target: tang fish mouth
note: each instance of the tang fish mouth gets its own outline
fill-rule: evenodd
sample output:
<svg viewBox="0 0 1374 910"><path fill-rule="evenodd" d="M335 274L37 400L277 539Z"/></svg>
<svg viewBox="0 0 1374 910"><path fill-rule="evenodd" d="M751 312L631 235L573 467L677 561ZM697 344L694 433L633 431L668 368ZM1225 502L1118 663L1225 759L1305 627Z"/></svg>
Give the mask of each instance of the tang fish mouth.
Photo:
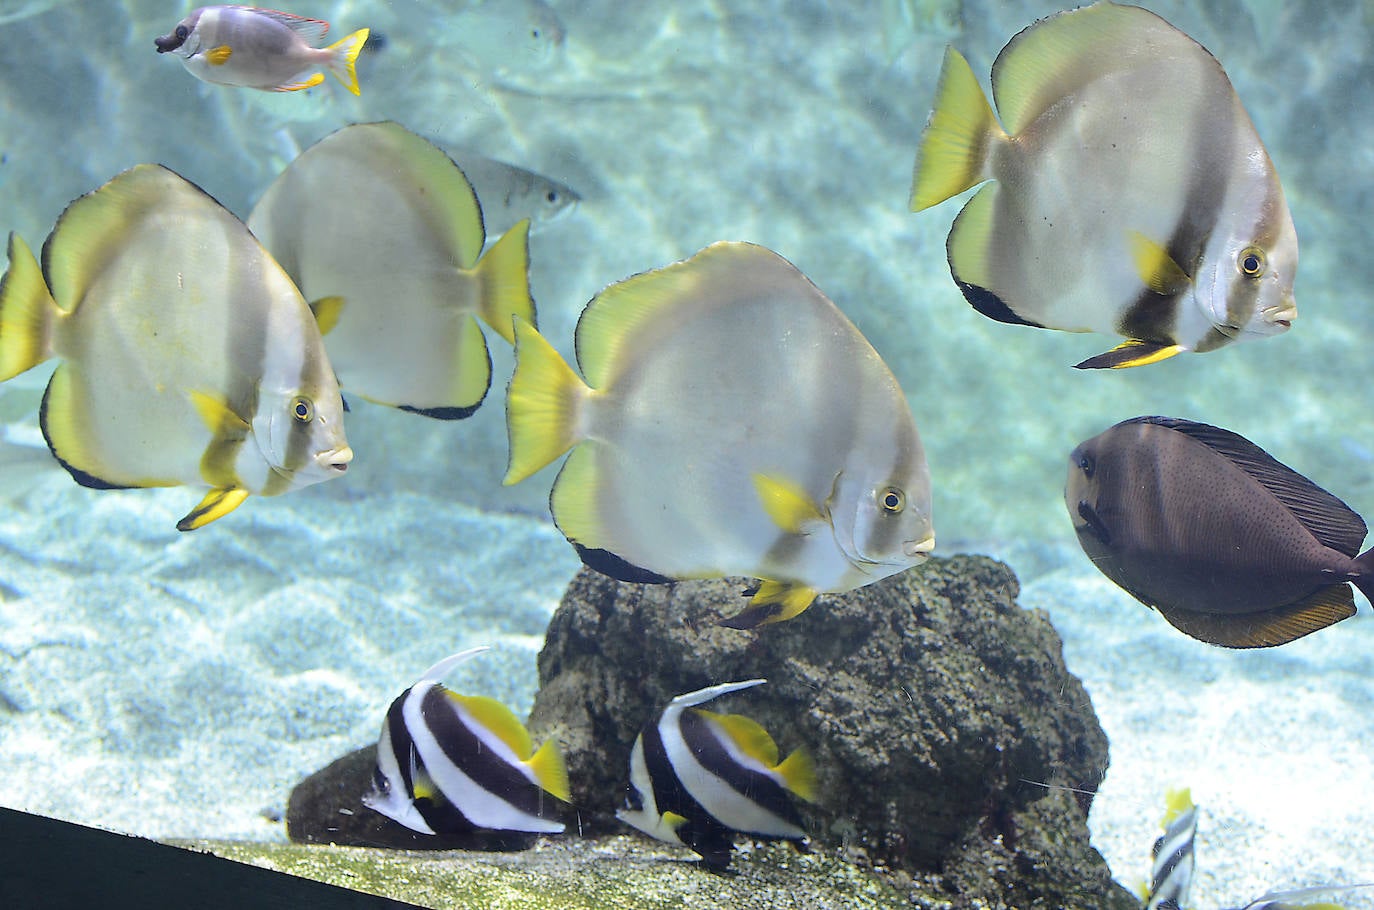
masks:
<svg viewBox="0 0 1374 910"><path fill-rule="evenodd" d="M925 560L935 548L935 538L933 534L920 540L903 541L902 547L904 555L910 559Z"/></svg>

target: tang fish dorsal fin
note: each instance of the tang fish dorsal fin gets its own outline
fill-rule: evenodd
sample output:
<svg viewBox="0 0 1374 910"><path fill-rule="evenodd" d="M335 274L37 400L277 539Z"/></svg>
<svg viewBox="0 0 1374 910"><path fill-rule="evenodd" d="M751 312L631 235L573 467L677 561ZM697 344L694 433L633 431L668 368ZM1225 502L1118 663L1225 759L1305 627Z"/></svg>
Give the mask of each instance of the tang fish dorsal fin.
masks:
<svg viewBox="0 0 1374 910"><path fill-rule="evenodd" d="M1176 53L1205 53L1200 46L1156 15L1138 7L1100 1L1091 6L1052 15L1029 26L1013 38L999 54L992 68L992 85L997 110L1008 133L1015 137L1051 106L1076 93L1103 74L1126 68L1131 60L1139 58L1142 46L1151 48L1148 56L1156 59L1172 49Z"/></svg>
<svg viewBox="0 0 1374 910"><path fill-rule="evenodd" d="M446 696L459 705L479 724L511 749L521 761L529 760L534 751L531 736L511 710L502 703L489 697L461 695L445 689Z"/></svg>
<svg viewBox="0 0 1374 910"><path fill-rule="evenodd" d="M768 768L772 768L778 764L779 755L777 746L770 735L760 724L745 716L736 714L720 714L696 707L696 712L709 721L744 754L758 761Z"/></svg>
<svg viewBox="0 0 1374 910"><path fill-rule="evenodd" d="M1150 423L1182 433L1215 452L1245 472L1288 509L1319 542L1348 556L1357 555L1367 532L1365 521L1340 499L1275 459L1260 447L1235 433L1206 424L1168 417L1142 417L1130 422Z"/></svg>
<svg viewBox="0 0 1374 910"><path fill-rule="evenodd" d="M306 42L313 45L321 43L327 35L330 25L327 21L309 18L275 10L261 9L255 9L254 11L287 27L297 34Z"/></svg>
<svg viewBox="0 0 1374 910"><path fill-rule="evenodd" d="M1187 291L1193 285L1193 280L1164 246L1138 231L1132 230L1127 232L1127 239L1135 266L1143 285L1156 294L1165 297L1174 297Z"/></svg>
<svg viewBox="0 0 1374 910"><path fill-rule="evenodd" d="M1357 612L1349 584L1341 583L1323 589L1296 603L1266 611L1248 614L1214 614L1156 607L1170 624L1191 637L1208 643L1231 648L1255 648L1280 646L1352 616Z"/></svg>
<svg viewBox="0 0 1374 910"><path fill-rule="evenodd" d="M828 522L823 510L801 486L786 478L754 473L752 480L762 506L774 524L782 531L789 534L804 534L809 525Z"/></svg>

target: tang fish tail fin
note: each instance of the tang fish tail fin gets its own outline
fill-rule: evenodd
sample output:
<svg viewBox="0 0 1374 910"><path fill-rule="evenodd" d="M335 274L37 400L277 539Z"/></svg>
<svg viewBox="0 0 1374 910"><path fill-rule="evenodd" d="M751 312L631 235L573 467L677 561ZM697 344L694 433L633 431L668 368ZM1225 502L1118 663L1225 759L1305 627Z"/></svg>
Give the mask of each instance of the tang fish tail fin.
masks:
<svg viewBox="0 0 1374 910"><path fill-rule="evenodd" d="M527 217L508 230L478 261L475 270L481 288L479 310L480 317L509 343L514 343L513 316L517 316L532 327L537 327L535 306L530 294L528 277L529 257L528 239L530 222Z"/></svg>
<svg viewBox="0 0 1374 910"><path fill-rule="evenodd" d="M816 797L816 774L813 761L808 751L803 747L795 750L774 769L782 777L788 790L807 802L814 802Z"/></svg>
<svg viewBox="0 0 1374 910"><path fill-rule="evenodd" d="M566 765L555 740L549 738L526 763L540 787L563 802L571 802L570 784Z"/></svg>
<svg viewBox="0 0 1374 910"><path fill-rule="evenodd" d="M1362 594L1374 605L1374 547L1354 558L1359 573L1350 580Z"/></svg>
<svg viewBox="0 0 1374 910"><path fill-rule="evenodd" d="M813 588L786 582L764 580L744 610L734 616L721 620L719 624L725 627L743 630L753 629L759 626L791 619L803 612L811 605L818 593Z"/></svg>
<svg viewBox="0 0 1374 910"><path fill-rule="evenodd" d="M356 73L356 60L369 35L369 29L363 28L349 35L325 49L332 53L328 65L331 73L355 96L361 96Z"/></svg>
<svg viewBox="0 0 1374 910"><path fill-rule="evenodd" d="M989 177L985 166L992 141L1007 139L986 97L966 59L951 46L946 51L939 79L935 105L926 126L917 152L910 203L911 211L921 211L975 186Z"/></svg>
<svg viewBox="0 0 1374 910"><path fill-rule="evenodd" d="M8 380L51 358L53 328L60 311L53 298L38 262L28 245L17 233L10 233L8 249L10 268L0 280L0 381Z"/></svg>
<svg viewBox="0 0 1374 910"><path fill-rule="evenodd" d="M555 460L579 441L578 417L581 402L592 392L547 340L528 322L518 316L513 318L516 362L507 397L507 424L509 439L509 464L503 483L509 485L525 479Z"/></svg>

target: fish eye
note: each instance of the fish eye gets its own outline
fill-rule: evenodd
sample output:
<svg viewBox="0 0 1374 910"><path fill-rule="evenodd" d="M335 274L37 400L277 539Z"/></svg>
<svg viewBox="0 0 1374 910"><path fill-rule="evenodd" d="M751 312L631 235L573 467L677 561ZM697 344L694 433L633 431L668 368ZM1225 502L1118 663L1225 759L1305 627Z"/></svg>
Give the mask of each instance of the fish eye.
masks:
<svg viewBox="0 0 1374 910"><path fill-rule="evenodd" d="M1244 276L1252 278L1258 277L1265 272L1266 258L1263 250L1252 246L1242 250L1238 258L1237 263L1239 269Z"/></svg>
<svg viewBox="0 0 1374 910"><path fill-rule="evenodd" d="M184 25L179 24L174 31L175 36L180 40L183 41L189 36L189 29Z"/></svg>
<svg viewBox="0 0 1374 910"><path fill-rule="evenodd" d="M1089 453L1085 452L1081 452L1077 454L1075 461L1078 467L1088 479L1092 477L1095 469L1095 461Z"/></svg>
<svg viewBox="0 0 1374 910"><path fill-rule="evenodd" d="M559 198L556 190L549 190L546 195L546 201L551 204L557 203Z"/></svg>
<svg viewBox="0 0 1374 910"><path fill-rule="evenodd" d="M291 404L291 411L294 418L301 423L308 423L314 418L314 409L313 405L309 399L302 397L296 397Z"/></svg>
<svg viewBox="0 0 1374 910"><path fill-rule="evenodd" d="M905 498L904 494L901 490L894 487L890 487L880 493L878 497L878 501L881 506L886 512L894 514L901 512L904 508L905 504Z"/></svg>

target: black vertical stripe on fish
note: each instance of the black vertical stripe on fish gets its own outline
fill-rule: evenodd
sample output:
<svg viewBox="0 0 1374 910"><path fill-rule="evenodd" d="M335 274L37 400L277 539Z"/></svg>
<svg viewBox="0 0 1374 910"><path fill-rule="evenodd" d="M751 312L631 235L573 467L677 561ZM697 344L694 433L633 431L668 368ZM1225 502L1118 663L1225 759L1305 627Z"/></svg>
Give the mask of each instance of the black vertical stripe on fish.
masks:
<svg viewBox="0 0 1374 910"><path fill-rule="evenodd" d="M448 760L480 787L525 814L541 818L552 818L557 811L558 801L546 793L506 759L494 753L458 715L448 690L436 684L424 692L420 705L421 717ZM445 797L461 809L461 794L444 793Z"/></svg>
<svg viewBox="0 0 1374 910"><path fill-rule="evenodd" d="M675 830L677 837L686 845L701 855L707 866L716 869L728 868L733 847L733 832L722 824L683 787L677 771L669 757L657 723L646 726L641 735L644 758L657 810L661 815L671 812L685 819Z"/></svg>
<svg viewBox="0 0 1374 910"><path fill-rule="evenodd" d="M403 715L404 704L411 694L412 689L407 689L391 703L386 714L386 720L391 750L403 782L406 796L414 796L414 782L411 771L411 757L414 753L414 743L406 726ZM379 792L384 792L386 787L378 787Z"/></svg>
<svg viewBox="0 0 1374 910"><path fill-rule="evenodd" d="M785 788L769 775L741 764L729 753L711 728L713 722L698 710L686 709L680 716L678 723L680 734L696 761L741 796L783 821L798 828L802 827L801 817Z"/></svg>

